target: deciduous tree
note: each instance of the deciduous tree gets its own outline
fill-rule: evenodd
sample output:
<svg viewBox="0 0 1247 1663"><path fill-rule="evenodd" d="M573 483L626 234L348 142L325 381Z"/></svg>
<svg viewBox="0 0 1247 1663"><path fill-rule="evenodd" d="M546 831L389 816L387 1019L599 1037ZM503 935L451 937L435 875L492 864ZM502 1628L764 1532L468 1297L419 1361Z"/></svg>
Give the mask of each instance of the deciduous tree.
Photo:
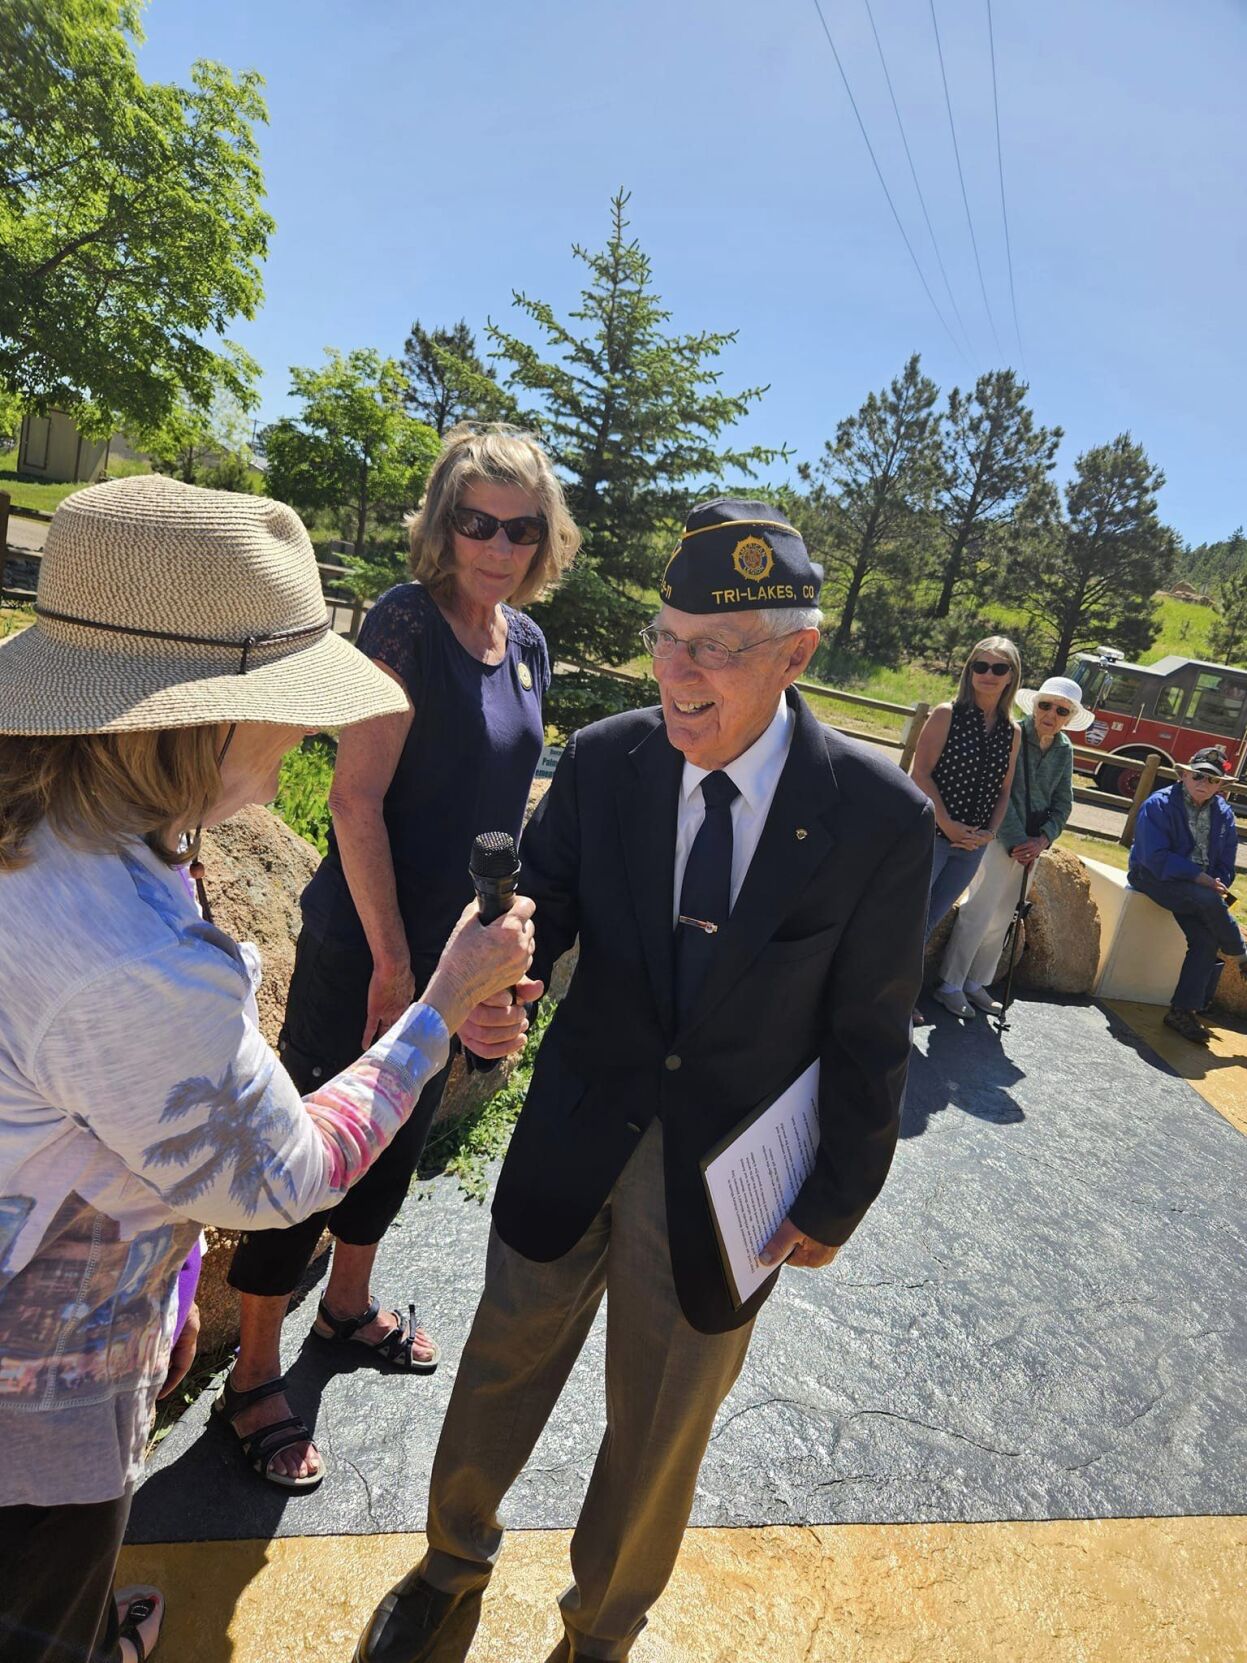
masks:
<svg viewBox="0 0 1247 1663"><path fill-rule="evenodd" d="M135 0L7 0L0 8L0 357L0 386L35 402L68 407L87 430L157 424L170 412L180 391L205 406L219 385L248 399L256 366L223 336L232 318L253 316L262 298L261 268L273 222L262 207L263 183L254 127L266 119L260 76L202 60L193 66L190 87L145 82L138 73L133 46L142 37Z"/></svg>
<svg viewBox="0 0 1247 1663"><path fill-rule="evenodd" d="M301 509L348 508L352 511L357 556L363 554L369 518L383 508L392 515L416 506L439 446L437 435L425 424L407 415L403 407L404 379L398 362L368 348L345 353L327 348L325 365L319 369L292 367L291 391L303 404L297 419L286 418L265 430L264 443L269 492Z"/></svg>

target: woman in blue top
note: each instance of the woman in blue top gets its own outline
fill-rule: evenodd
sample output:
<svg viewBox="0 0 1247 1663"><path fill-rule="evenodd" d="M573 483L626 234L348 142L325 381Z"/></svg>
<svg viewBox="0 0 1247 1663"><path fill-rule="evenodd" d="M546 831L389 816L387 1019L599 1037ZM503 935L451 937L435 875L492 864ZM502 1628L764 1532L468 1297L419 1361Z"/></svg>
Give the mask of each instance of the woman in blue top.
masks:
<svg viewBox="0 0 1247 1663"><path fill-rule="evenodd" d="M358 647L406 690L411 708L342 733L330 799L333 821L328 854L302 896L303 921L279 1047L283 1062L304 1091L331 1077L406 1008L472 891L467 866L474 836L485 830L509 831L517 840L544 738L542 703L551 675L543 632L518 607L544 595L569 566L581 541L548 460L534 439L501 424L453 429L430 476L423 506L409 523L413 581L391 589L369 610ZM369 1283L378 1244L402 1205L445 1084L448 1067L427 1086L407 1126L372 1170L373 1180L334 1209L289 1229L251 1232L238 1245L228 1277L241 1298L241 1345L223 1406L240 1437L292 1416L282 1394L269 1389L280 1377L279 1332L292 1294L326 1224L335 1238L331 1273L313 1330L329 1343L363 1345L381 1362L424 1373L436 1368L440 1350L410 1314L381 1310ZM323 1467L308 1436L276 1457L264 1477L315 1482Z"/></svg>

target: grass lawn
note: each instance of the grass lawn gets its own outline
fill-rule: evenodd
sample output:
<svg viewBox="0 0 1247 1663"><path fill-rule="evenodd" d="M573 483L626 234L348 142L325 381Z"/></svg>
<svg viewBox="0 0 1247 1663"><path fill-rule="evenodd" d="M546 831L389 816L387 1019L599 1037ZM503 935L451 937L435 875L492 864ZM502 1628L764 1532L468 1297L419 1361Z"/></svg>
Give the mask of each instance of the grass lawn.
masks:
<svg viewBox="0 0 1247 1663"><path fill-rule="evenodd" d="M13 634L27 627L34 622L34 612L27 607L14 605L6 602L0 605L0 641Z"/></svg>
<svg viewBox="0 0 1247 1663"><path fill-rule="evenodd" d="M35 510L50 514L69 495L83 488L86 482L47 482L17 472L17 452L15 448L0 454L0 489L10 494L12 511ZM151 472L147 463L112 457L107 468L108 477L125 477Z"/></svg>

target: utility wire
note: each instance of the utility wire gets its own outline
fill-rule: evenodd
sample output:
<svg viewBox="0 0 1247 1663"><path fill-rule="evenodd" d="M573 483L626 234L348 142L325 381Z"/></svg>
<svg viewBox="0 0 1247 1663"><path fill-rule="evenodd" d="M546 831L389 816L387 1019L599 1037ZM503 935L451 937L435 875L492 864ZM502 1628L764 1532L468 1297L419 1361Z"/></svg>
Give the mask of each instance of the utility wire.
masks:
<svg viewBox="0 0 1247 1663"><path fill-rule="evenodd" d="M969 334L953 293L909 145L878 30L876 26L870 0L863 0L874 37L909 168L950 305L967 343L967 348L972 351Z"/></svg>
<svg viewBox="0 0 1247 1663"><path fill-rule="evenodd" d="M957 139L934 1L929 0L934 31L957 170L982 297L998 355L1003 359L1004 356L988 298L964 177Z"/></svg>
<svg viewBox="0 0 1247 1663"><path fill-rule="evenodd" d="M992 0L986 0L991 61L997 156L1001 206L1007 261L1010 296L1015 333L1024 375L1026 373L1025 356L1018 317L1004 179L998 95L998 91L992 8Z"/></svg>
<svg viewBox="0 0 1247 1663"><path fill-rule="evenodd" d="M964 351L954 335L934 297L900 217L877 159L845 70L824 15L820 0L812 0L853 110L881 187L927 298L959 356L965 359Z"/></svg>

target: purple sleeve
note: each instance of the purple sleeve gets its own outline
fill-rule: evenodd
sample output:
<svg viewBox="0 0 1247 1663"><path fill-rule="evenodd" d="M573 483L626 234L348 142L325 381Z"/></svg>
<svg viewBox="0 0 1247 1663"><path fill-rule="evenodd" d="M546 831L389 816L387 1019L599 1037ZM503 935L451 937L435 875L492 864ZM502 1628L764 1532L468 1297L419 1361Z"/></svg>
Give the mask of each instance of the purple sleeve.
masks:
<svg viewBox="0 0 1247 1663"><path fill-rule="evenodd" d="M173 1339L175 1345L183 1330L191 1307L194 1301L202 1263L202 1236L196 1241L178 1273L177 1282L177 1316Z"/></svg>

